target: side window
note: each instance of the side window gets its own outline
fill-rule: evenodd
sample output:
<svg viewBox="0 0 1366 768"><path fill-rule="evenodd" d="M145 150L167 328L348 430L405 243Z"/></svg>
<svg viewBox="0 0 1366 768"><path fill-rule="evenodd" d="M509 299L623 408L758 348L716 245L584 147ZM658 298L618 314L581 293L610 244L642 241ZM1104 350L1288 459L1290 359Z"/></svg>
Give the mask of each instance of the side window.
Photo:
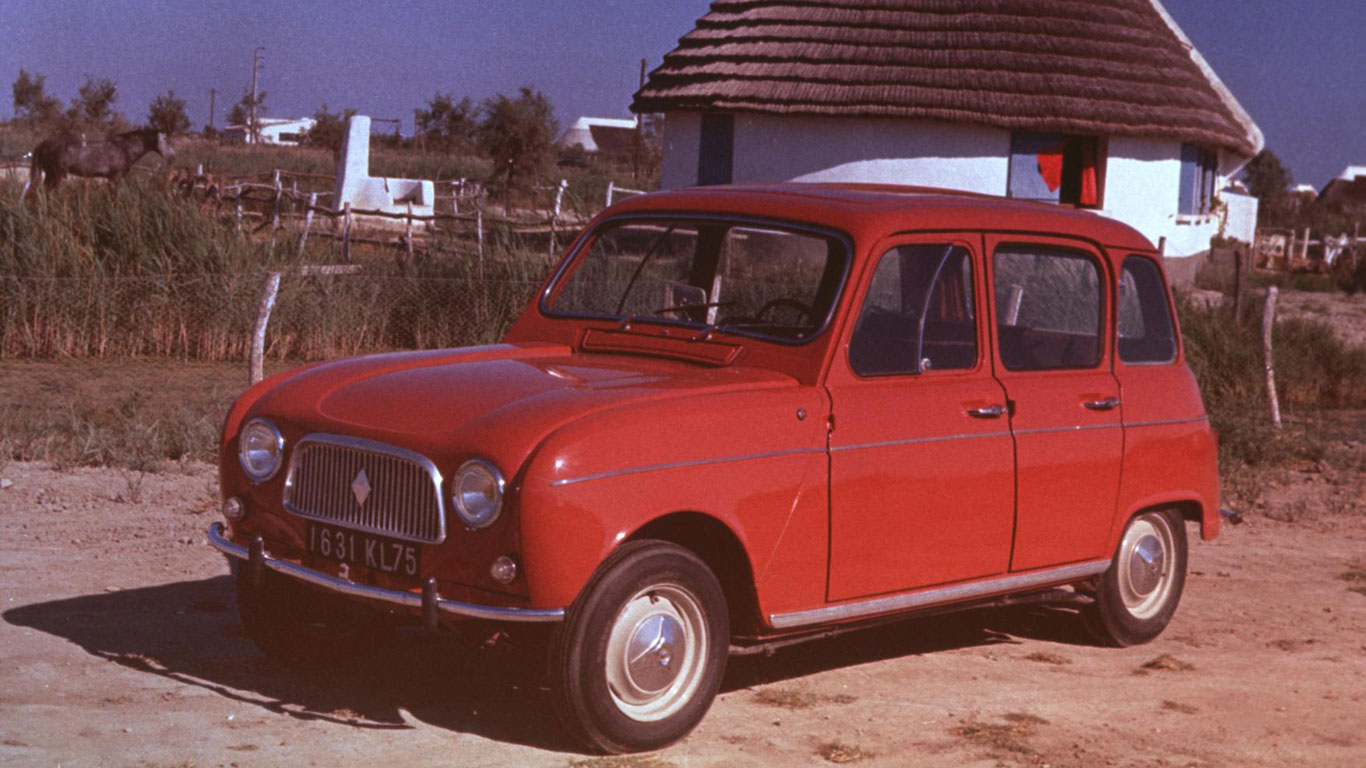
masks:
<svg viewBox="0 0 1366 768"><path fill-rule="evenodd" d="M880 259L873 276L850 345L850 365L861 376L919 373L928 370L970 369L977 363L978 353L974 303L972 297L972 262L970 252L961 246L936 244L893 247Z"/></svg>
<svg viewBox="0 0 1366 768"><path fill-rule="evenodd" d="M1167 363L1175 360L1177 348L1174 327L1160 270L1156 264L1147 258L1132 256L1123 261L1119 288L1118 351L1120 359L1127 363Z"/></svg>
<svg viewBox="0 0 1366 768"><path fill-rule="evenodd" d="M996 251L993 262L999 345L1002 362L1008 370L1038 370L1092 368L1100 364L1102 350L1100 334L1102 311L1100 272L1095 262L1083 253L1044 247L1008 245Z"/></svg>

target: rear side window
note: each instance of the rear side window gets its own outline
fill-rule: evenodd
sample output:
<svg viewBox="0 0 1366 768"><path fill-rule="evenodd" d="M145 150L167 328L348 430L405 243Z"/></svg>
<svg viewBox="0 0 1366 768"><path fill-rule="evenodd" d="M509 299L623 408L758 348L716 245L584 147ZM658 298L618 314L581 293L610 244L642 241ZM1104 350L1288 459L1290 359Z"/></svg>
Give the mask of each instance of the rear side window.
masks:
<svg viewBox="0 0 1366 768"><path fill-rule="evenodd" d="M972 291L972 259L968 249L950 244L904 245L887 251L877 264L850 346L850 365L860 377L974 368L978 357L977 336Z"/></svg>
<svg viewBox="0 0 1366 768"><path fill-rule="evenodd" d="M1167 363L1175 360L1177 348L1174 326L1161 273L1157 265L1146 257L1130 256L1123 263L1119 285L1118 352L1120 359L1127 363Z"/></svg>
<svg viewBox="0 0 1366 768"><path fill-rule="evenodd" d="M1102 308L1100 271L1095 262L1083 253L1038 246L1006 245L994 255L994 286L1000 354L1006 369L1019 371L1093 368L1100 364L1102 350L1100 335Z"/></svg>

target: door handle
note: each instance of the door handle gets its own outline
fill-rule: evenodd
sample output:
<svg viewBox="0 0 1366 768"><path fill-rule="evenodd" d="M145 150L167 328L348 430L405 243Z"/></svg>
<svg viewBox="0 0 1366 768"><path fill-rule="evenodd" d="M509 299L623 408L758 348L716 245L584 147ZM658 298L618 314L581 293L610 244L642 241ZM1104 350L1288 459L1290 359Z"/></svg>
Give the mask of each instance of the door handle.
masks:
<svg viewBox="0 0 1366 768"><path fill-rule="evenodd" d="M966 411L970 417L979 419L998 418L1002 416L1006 413L1006 406L999 404L975 408L971 408Z"/></svg>
<svg viewBox="0 0 1366 768"><path fill-rule="evenodd" d="M1117 397L1111 397L1100 400L1084 401L1082 404L1086 409L1094 411L1107 411L1115 409L1121 405L1121 400Z"/></svg>

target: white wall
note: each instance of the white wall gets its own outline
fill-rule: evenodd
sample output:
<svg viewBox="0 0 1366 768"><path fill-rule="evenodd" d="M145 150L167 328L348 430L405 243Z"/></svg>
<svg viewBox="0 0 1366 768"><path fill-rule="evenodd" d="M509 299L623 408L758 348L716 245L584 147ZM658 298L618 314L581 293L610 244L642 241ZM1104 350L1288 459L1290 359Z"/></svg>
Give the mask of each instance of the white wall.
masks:
<svg viewBox="0 0 1366 768"><path fill-rule="evenodd" d="M992 194L1006 193L1010 133L998 129L907 120L737 115L735 122L734 176L737 182L793 181L818 182L841 181L942 187Z"/></svg>
<svg viewBox="0 0 1366 768"><path fill-rule="evenodd" d="M735 118L733 181L739 183L786 181L822 182L831 181L936 186L994 194L1005 194L1010 133L995 129L906 120L737 114ZM672 188L696 185L701 120L697 113L669 113L666 118L664 137L663 187Z"/></svg>
<svg viewBox="0 0 1366 768"><path fill-rule="evenodd" d="M700 114L688 112L672 112L666 114L663 133L661 185L665 189L676 189L696 185L701 126Z"/></svg>
<svg viewBox="0 0 1366 768"><path fill-rule="evenodd" d="M733 181L737 183L784 181L885 183L932 186L1005 196L1008 186L1010 132L998 129L907 120L737 114L735 118ZM1167 255L1176 259L1207 252L1210 238L1220 230L1217 216L1178 216L1182 145L1178 140L1113 137L1108 142L1103 214L1132 225L1156 245L1165 237ZM698 113L669 113L664 132L663 188L678 188L696 184L701 119Z"/></svg>

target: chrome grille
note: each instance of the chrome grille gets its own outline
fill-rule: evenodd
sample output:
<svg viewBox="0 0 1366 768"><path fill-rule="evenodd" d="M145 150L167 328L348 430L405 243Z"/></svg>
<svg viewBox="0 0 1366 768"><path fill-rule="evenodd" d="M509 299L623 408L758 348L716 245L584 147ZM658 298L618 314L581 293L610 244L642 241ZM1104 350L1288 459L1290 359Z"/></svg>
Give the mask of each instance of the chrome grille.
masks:
<svg viewBox="0 0 1366 768"><path fill-rule="evenodd" d="M314 434L301 439L291 456L284 492L284 506L290 513L343 527L411 541L437 543L445 539L445 512L440 474L430 460L418 454L377 442L341 436Z"/></svg>

